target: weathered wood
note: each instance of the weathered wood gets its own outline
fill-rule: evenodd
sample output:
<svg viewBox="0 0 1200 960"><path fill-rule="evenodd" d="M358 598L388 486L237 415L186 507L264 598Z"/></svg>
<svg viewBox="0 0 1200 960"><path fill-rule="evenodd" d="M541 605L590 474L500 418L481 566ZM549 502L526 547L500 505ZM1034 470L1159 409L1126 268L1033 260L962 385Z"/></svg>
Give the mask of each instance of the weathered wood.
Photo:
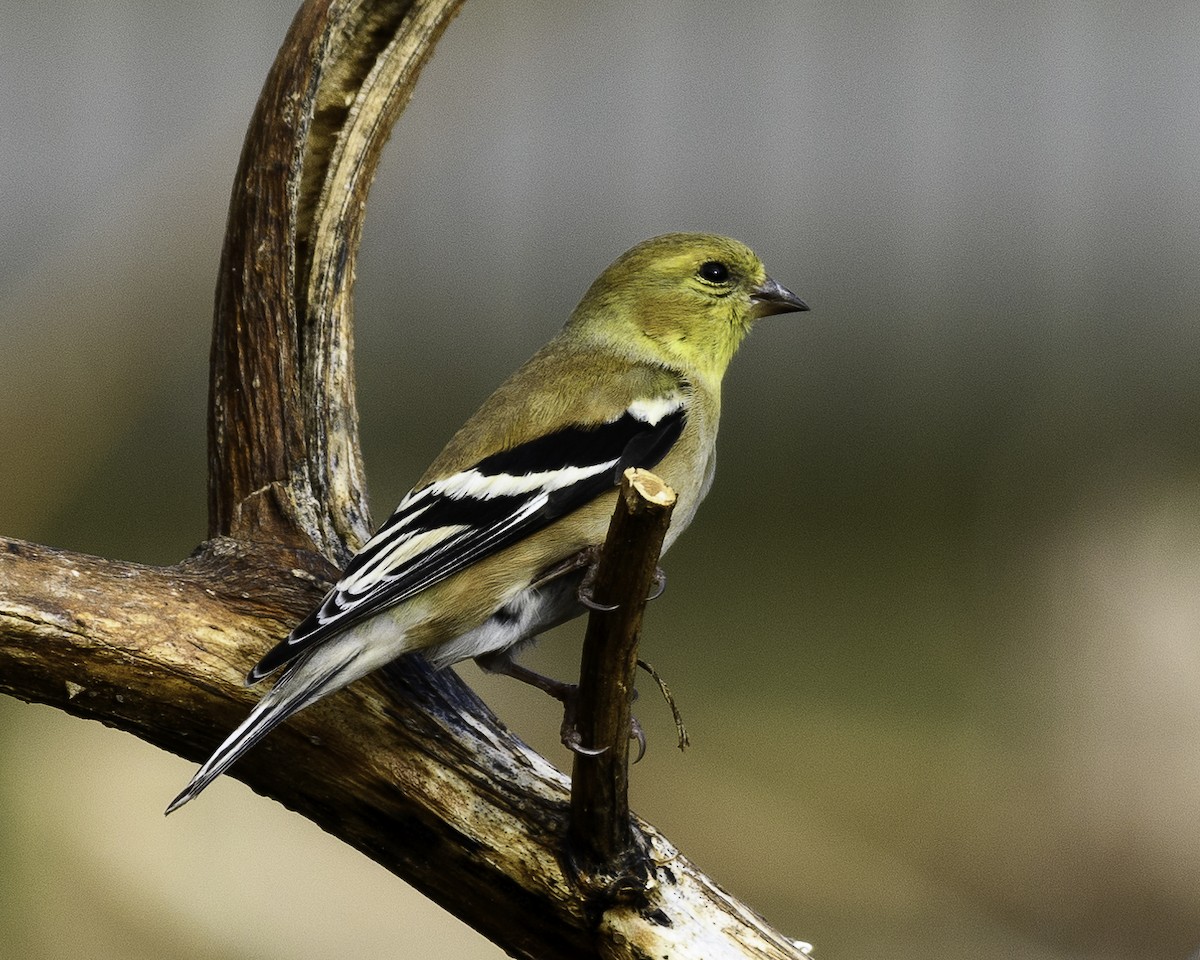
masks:
<svg viewBox="0 0 1200 960"><path fill-rule="evenodd" d="M277 730L233 771L235 777L310 819L407 880L506 948L532 956L592 956L584 908L559 863L568 806L567 779L505 729L452 673L435 674L415 658L321 702ZM261 694L241 682L260 654L320 599L332 569L315 555L220 539L178 566L158 568L106 560L11 540L0 540L0 692L51 705L129 732L173 752L200 762L246 714Z"/></svg>
<svg viewBox="0 0 1200 960"><path fill-rule="evenodd" d="M236 176L217 292L210 377L210 539L185 561L165 569L112 561L0 538L0 692L103 722L196 761L206 757L260 696L241 682L248 668L315 604L369 527L354 406L350 293L366 195L382 146L434 45L463 0L311 0L298 12L261 94ZM290 719L234 768L232 775L305 816L408 881L514 956L531 958L646 957L798 957L804 953L715 886L648 825L626 818L649 875L635 897L617 897L584 881L567 849L569 799L567 778L509 733L452 672L434 673L413 657L333 695Z"/></svg>
<svg viewBox="0 0 1200 960"><path fill-rule="evenodd" d="M312 706L276 730L230 774L308 818L406 880L516 957L540 958L637 957L641 956L797 958L803 953L712 883L647 823L632 822L652 874L634 897L583 882L567 852L569 785L565 776L511 734L451 672L434 673L413 657ZM333 568L312 553L218 538L177 566L159 568L97 558L0 537L0 691L23 700L41 702L122 730L197 762L207 756L258 699L241 681L258 656L321 596Z"/></svg>
<svg viewBox="0 0 1200 960"><path fill-rule="evenodd" d="M407 2L309 0L297 14L264 85L247 134L234 183L217 287L210 371L209 450L210 536L260 538L316 549L343 565L370 532L353 384L351 292L367 194L391 128L411 96L421 69L464 0L418 0Z"/></svg>

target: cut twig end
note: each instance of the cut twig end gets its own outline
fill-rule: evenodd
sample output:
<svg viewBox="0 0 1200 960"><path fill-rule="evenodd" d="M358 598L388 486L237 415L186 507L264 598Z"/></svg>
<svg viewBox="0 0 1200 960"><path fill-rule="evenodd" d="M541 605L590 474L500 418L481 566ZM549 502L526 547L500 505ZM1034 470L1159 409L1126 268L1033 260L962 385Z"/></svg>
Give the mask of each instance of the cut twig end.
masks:
<svg viewBox="0 0 1200 960"><path fill-rule="evenodd" d="M644 500L655 506L663 508L673 507L677 498L676 492L659 477L650 471L640 468L629 468L624 473L624 477L628 480L630 488Z"/></svg>

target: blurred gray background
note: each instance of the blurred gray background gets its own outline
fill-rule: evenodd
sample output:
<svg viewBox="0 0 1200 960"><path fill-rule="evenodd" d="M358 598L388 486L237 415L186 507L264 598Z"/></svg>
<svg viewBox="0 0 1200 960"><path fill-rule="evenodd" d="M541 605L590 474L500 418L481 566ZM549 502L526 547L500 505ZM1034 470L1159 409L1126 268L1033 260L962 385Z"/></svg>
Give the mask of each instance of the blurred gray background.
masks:
<svg viewBox="0 0 1200 960"><path fill-rule="evenodd" d="M817 958L1183 958L1200 943L1200 333L1200 12L1193 3L952 3L467 0L396 130L372 194L357 294L360 407L376 517L384 516L464 416L559 325L594 275L635 240L672 229L715 230L744 239L814 311L760 324L729 373L717 484L696 524L668 558L669 591L649 612L642 651L673 685L695 745L679 755L667 711L649 688L639 704L652 749L633 775L634 805L714 877L793 936L815 942ZM258 90L294 10L289 1L0 5L0 533L104 555L164 564L184 556L204 535L206 365L212 293L232 171ZM0 956L152 958L498 957L498 951L374 865L229 779L170 821L160 815L193 766L98 725L6 699L0 710ZM460 668L515 730L562 766L555 708L538 695ZM544 641L531 662L563 676L577 669L578 626Z"/></svg>

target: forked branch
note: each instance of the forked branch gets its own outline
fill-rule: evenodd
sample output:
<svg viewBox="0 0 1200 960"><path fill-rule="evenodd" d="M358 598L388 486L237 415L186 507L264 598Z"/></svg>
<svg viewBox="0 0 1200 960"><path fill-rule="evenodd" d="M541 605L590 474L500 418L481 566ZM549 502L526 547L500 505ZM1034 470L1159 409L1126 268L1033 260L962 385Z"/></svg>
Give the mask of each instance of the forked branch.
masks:
<svg viewBox="0 0 1200 960"><path fill-rule="evenodd" d="M463 0L309 0L298 13L263 89L245 144L233 191L215 310L210 397L210 538L190 558L165 569L112 561L0 538L0 691L103 722L196 761L206 757L258 697L241 684L248 667L312 607L369 528L354 407L350 292L367 191L384 142L428 56ZM434 674L412 657L309 708L271 735L233 774L261 794L279 800L408 881L516 957L738 957L797 958L804 952L706 879L648 824L624 817L646 873L637 889L615 892L586 882L588 865L568 854L569 782L545 760L512 736L451 671Z"/></svg>

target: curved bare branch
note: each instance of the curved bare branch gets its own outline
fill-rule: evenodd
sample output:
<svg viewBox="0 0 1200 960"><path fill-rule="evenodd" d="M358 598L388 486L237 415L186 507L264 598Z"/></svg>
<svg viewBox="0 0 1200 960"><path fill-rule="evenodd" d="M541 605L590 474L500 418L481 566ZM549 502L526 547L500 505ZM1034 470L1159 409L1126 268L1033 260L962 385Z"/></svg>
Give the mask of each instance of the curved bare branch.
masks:
<svg viewBox="0 0 1200 960"><path fill-rule="evenodd" d="M235 536L312 546L341 565L370 532L353 384L351 291L367 193L390 130L409 99L421 69L464 0L419 0L404 2L310 0L299 10L266 81L248 132L235 180L216 296L210 384L210 536Z"/></svg>
<svg viewBox="0 0 1200 960"><path fill-rule="evenodd" d="M310 0L299 10L264 86L238 167L217 290L210 387L210 540L177 566L157 568L112 561L0 538L0 692L101 721L196 761L206 757L258 697L241 684L248 667L313 606L369 527L354 406L350 293L367 192L387 133L407 101L419 71L463 0ZM417 658L410 658L307 709L276 732L235 768L233 776L301 813L417 887L515 956L549 958L668 956L797 958L804 952L706 879L651 827L634 819L637 848L646 855L646 880L635 889L589 883L568 842L567 778L510 734L450 671L434 674Z"/></svg>

